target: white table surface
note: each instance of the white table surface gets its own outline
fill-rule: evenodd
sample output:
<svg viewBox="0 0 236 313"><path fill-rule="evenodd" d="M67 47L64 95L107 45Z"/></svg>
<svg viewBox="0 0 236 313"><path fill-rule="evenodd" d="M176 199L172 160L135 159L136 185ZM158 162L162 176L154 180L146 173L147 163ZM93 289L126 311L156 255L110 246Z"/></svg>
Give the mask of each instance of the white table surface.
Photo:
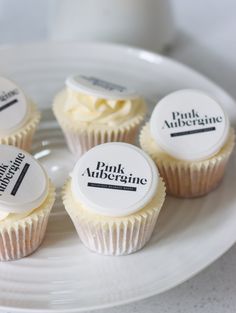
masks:
<svg viewBox="0 0 236 313"><path fill-rule="evenodd" d="M175 11L176 23L178 29L175 41L167 54L172 57L196 69L209 77L226 89L236 99L236 17L236 0L230 0L219 1L213 0L200 0L196 1L182 0L172 0ZM213 313L236 313L236 244L223 256L208 268L193 278L177 287L165 293L142 301L116 308L95 311L99 313L151 313L155 312L168 313L196 313L200 312ZM28 0L0 0L0 44L17 43L42 40L47 40L47 18L46 14L47 0L36 1ZM30 14L25 16L25 6L30 10ZM9 24L9 18L15 22Z"/></svg>

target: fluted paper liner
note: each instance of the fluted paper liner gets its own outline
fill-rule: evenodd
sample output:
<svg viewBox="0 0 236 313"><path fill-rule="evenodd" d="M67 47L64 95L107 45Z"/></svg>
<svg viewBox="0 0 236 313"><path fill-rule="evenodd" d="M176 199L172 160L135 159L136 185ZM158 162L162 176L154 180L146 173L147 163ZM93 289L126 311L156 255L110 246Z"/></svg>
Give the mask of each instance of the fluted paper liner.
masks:
<svg viewBox="0 0 236 313"><path fill-rule="evenodd" d="M150 133L149 122L143 128L140 135L140 144L142 149L154 160L158 167L159 171L165 182L167 191L168 194L179 197L184 197L188 198L202 196L208 193L212 190L216 188L221 181L224 175L226 166L234 147L235 135L234 129L231 128L227 141L220 151L215 155L208 159L200 161L191 161L178 160L168 155L159 148Z"/></svg>
<svg viewBox="0 0 236 313"><path fill-rule="evenodd" d="M52 184L50 184L49 193L47 198L43 204L26 217L14 222L10 223L0 223L0 261L7 261L19 259L31 254L39 247L44 238L50 212L54 203L55 199L55 190Z"/></svg>
<svg viewBox="0 0 236 313"><path fill-rule="evenodd" d="M116 127L105 126L96 124L96 122L87 126L86 123L77 123L70 121L68 117L66 118L58 108L56 102L53 105L53 110L58 122L62 129L66 139L69 148L72 153L77 156L80 156L93 147L100 144L110 142L124 142L134 144L140 125L144 119L146 112L146 107L144 104L137 115L123 124Z"/></svg>
<svg viewBox="0 0 236 313"><path fill-rule="evenodd" d="M32 140L37 127L40 121L41 115L34 104L32 102L30 105L30 111L31 109L30 116L28 122L17 131L10 135L2 137L0 137L0 144L11 145L17 147L26 151L30 150L32 144Z"/></svg>
<svg viewBox="0 0 236 313"><path fill-rule="evenodd" d="M84 207L83 204L74 200L71 190L71 180L67 181L63 189L63 200L65 207L73 222L81 240L86 247L95 252L106 255L117 255L115 256L130 254L142 248L147 243L151 236L153 231L159 214L165 198L165 187L161 177L160 180L157 192L155 196L148 205L136 213L123 217L108 217L99 215Z"/></svg>

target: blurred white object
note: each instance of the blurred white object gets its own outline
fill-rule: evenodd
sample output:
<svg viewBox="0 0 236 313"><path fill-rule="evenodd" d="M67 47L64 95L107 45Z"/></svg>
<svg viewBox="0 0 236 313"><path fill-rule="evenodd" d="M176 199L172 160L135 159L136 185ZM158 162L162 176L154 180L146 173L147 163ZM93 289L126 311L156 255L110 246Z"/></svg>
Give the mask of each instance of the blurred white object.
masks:
<svg viewBox="0 0 236 313"><path fill-rule="evenodd" d="M51 4L49 18L49 36L54 40L59 40L97 41L114 42L137 46L156 51L161 51L166 46L170 44L174 35L174 26L170 2L169 0L54 0L49 3Z"/></svg>

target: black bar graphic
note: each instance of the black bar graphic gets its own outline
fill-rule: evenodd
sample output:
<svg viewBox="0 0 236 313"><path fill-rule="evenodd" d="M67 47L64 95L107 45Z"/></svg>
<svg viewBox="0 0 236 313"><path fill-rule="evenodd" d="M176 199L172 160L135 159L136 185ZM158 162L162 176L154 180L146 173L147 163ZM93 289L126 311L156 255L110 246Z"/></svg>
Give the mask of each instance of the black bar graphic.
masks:
<svg viewBox="0 0 236 313"><path fill-rule="evenodd" d="M136 187L132 187L116 185L105 184L97 183L91 183L89 182L87 186L90 187L98 188L111 189L121 190L128 191L136 191L137 189Z"/></svg>
<svg viewBox="0 0 236 313"><path fill-rule="evenodd" d="M5 109L6 109L11 106L18 102L18 100L16 99L13 100L0 107L0 112L4 110Z"/></svg>
<svg viewBox="0 0 236 313"><path fill-rule="evenodd" d="M24 166L24 167L21 172L13 189L12 190L11 195L15 196L25 176L30 166L30 164L26 163Z"/></svg>
<svg viewBox="0 0 236 313"><path fill-rule="evenodd" d="M179 132L175 133L171 133L170 136L172 137L176 137L181 136L194 134L198 133L202 133L207 132L214 131L217 129L214 127L208 127L210 128L206 128L194 130Z"/></svg>

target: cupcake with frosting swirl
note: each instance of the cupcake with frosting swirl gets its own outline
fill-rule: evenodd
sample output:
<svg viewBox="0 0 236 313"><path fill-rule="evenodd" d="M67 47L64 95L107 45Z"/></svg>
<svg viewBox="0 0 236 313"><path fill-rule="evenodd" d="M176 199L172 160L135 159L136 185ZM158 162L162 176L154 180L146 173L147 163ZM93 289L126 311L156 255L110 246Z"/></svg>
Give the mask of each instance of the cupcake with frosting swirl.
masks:
<svg viewBox="0 0 236 313"><path fill-rule="evenodd" d="M56 95L53 104L53 111L64 133L69 148L74 155L80 156L92 147L102 143L111 142L121 142L134 143L137 135L138 129L146 114L146 105L143 99L133 92L122 86L98 78L87 76L80 76L69 77L66 81L66 87Z"/></svg>

